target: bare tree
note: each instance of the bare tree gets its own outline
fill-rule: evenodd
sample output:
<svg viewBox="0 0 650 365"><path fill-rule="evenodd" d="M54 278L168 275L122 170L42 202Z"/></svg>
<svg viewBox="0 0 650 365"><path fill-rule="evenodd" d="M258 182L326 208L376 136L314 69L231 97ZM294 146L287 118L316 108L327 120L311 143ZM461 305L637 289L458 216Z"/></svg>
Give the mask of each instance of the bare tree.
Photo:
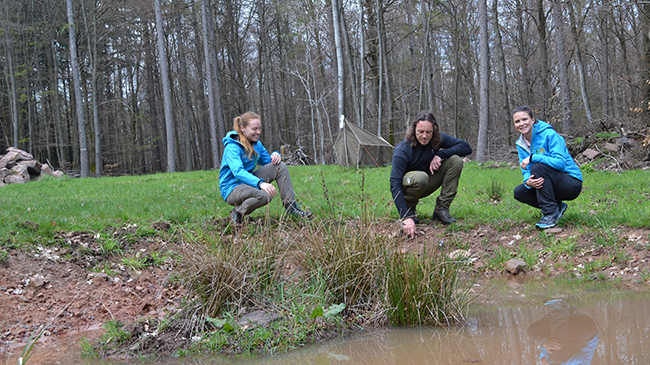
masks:
<svg viewBox="0 0 650 365"><path fill-rule="evenodd" d="M497 53L497 56L499 79L501 85L502 101L501 107L503 114L503 118L506 134L504 141L506 145L512 145L513 125L510 116L510 111L509 90L507 76L507 69L499 21L498 0L493 0L493 5L492 9L493 30L495 37L495 49Z"/></svg>
<svg viewBox="0 0 650 365"><path fill-rule="evenodd" d="M338 107L337 120L343 120L344 116L345 85L344 84L344 67L343 48L341 38L341 24L338 0L332 0L331 4L335 43L337 64L337 73Z"/></svg>
<svg viewBox="0 0 650 365"><path fill-rule="evenodd" d="M69 34L71 69L73 79L74 91L76 106L76 110L78 126L79 140L79 153L81 177L84 178L89 176L89 169L85 121L83 109L83 99L81 93L81 85L79 69L77 58L76 38L73 14L73 7L72 0L67 0L67 10Z"/></svg>
<svg viewBox="0 0 650 365"><path fill-rule="evenodd" d="M568 2L568 6L571 30L574 46L576 65L579 77L579 85L586 117L590 124L593 120L592 113L587 88L585 70L582 54L582 50L580 46L581 42L578 33L578 26L574 14L574 7L572 2Z"/></svg>
<svg viewBox="0 0 650 365"><path fill-rule="evenodd" d="M174 123L172 109L171 89L169 79L169 71L167 58L167 54L165 46L165 38L163 30L163 21L160 0L155 0L156 26L156 31L158 42L158 46L159 62L161 70L162 85L163 85L162 91L164 100L164 109L166 129L167 155L167 172L175 172L176 161L175 140Z"/></svg>
<svg viewBox="0 0 650 365"><path fill-rule="evenodd" d="M488 158L489 153L487 143L488 138L489 106L489 94L488 90L489 86L489 48L487 1L485 0L479 0L479 57L480 69L479 73L480 81L479 85L480 89L479 96L480 100L479 115L479 125L476 158L478 162L485 162Z"/></svg>
<svg viewBox="0 0 650 365"><path fill-rule="evenodd" d="M565 43L565 33L562 0L553 0L552 6L552 10L556 31L557 56L558 60L557 64L559 77L560 89L560 100L562 108L562 116L563 132L568 133L572 130L573 124L571 109L571 100L568 71L568 64Z"/></svg>
<svg viewBox="0 0 650 365"><path fill-rule="evenodd" d="M205 62L205 69L207 81L209 114L209 129L210 141L213 163L213 167L216 167L220 165L218 143L216 120L216 116L214 88L213 84L214 80L212 73L213 69L210 54L211 54L208 30L208 21L206 0L201 1L202 17L203 43Z"/></svg>
<svg viewBox="0 0 650 365"><path fill-rule="evenodd" d="M10 94L11 116L13 131L13 146L17 148L19 147L19 127L17 87L13 62L13 54L12 52L13 46L11 38L11 29L9 19L10 10L9 9L9 1L5 1L5 28L4 33L6 52L10 83Z"/></svg>

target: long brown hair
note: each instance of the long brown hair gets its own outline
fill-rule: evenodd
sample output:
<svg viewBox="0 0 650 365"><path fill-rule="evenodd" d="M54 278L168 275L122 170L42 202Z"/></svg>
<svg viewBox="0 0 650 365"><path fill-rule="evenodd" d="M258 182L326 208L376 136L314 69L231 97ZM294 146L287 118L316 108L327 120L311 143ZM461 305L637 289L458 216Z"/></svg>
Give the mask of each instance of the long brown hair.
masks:
<svg viewBox="0 0 650 365"><path fill-rule="evenodd" d="M248 127L250 121L254 119L261 119L259 115L251 111L249 111L235 118L234 117L233 126L234 130L238 133L240 143L243 145L249 159L254 155L258 155L257 154L250 142L244 135L242 132L242 128Z"/></svg>
<svg viewBox="0 0 650 365"><path fill-rule="evenodd" d="M412 147L414 147L419 143L417 139L415 131L417 126L418 122L423 121L427 121L431 122L433 126L433 130L432 137L429 144L432 148L437 149L441 141L441 137L438 123L433 113L427 110L425 110L420 112L417 116L414 121L411 122L408 130L405 137L407 141L409 141Z"/></svg>

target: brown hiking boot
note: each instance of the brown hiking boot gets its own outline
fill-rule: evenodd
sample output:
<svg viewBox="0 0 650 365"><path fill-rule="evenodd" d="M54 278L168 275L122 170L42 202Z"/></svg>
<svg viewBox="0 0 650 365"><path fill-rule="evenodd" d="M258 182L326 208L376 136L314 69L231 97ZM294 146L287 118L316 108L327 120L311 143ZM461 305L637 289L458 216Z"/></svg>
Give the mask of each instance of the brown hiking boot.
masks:
<svg viewBox="0 0 650 365"><path fill-rule="evenodd" d="M453 223L457 222L456 221L451 215L448 208L444 208L442 207L436 206L433 213L432 219L438 220L442 223L446 225Z"/></svg>

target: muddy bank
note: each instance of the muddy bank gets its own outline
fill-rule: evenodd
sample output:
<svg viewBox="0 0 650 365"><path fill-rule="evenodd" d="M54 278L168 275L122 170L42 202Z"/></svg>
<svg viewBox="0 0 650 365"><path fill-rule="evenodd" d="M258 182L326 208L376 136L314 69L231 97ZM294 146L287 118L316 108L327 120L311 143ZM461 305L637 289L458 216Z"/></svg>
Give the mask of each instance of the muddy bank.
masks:
<svg viewBox="0 0 650 365"><path fill-rule="evenodd" d="M136 269L125 264L124 258L140 258L145 261L155 252L169 252L173 246L161 238L149 237L124 242L121 255L112 256L104 254L95 233L62 233L60 238L66 245L37 247L30 251L8 250L8 258L0 266L0 362L16 354L34 332L47 327L35 351L48 351L62 343L78 342L80 337L97 338L102 332L102 325L111 320L119 320L124 323L140 323L129 328L135 336L155 332L155 322L177 311L186 293L173 279L174 269L173 260L164 261L157 265ZM399 238L402 252L419 252L436 249L441 245L451 245L448 251L467 261L468 272L479 277L479 282L507 276L514 287L525 280L565 276L578 279L612 281L640 289L646 289L646 281L650 276L650 229L638 229L618 227L608 232L608 238L616 244L603 246L600 232L567 228L544 232L535 229L526 223L511 223L507 231L500 227L485 227L462 229L463 223L452 234L439 224L426 222L418 226L419 233L414 240ZM535 252L548 251L549 241L571 242L571 250L566 252L559 250L543 254L537 264L527 267L517 276L505 274L503 266L494 258L503 253L518 253L522 245ZM149 344L150 349L136 349L165 356L187 343L187 339L180 339L172 333L157 334ZM393 227L377 226L377 234L390 234ZM112 233L119 239L121 231L129 228L121 228ZM106 267L105 273L96 272L98 267ZM225 220L214 224L226 224Z"/></svg>

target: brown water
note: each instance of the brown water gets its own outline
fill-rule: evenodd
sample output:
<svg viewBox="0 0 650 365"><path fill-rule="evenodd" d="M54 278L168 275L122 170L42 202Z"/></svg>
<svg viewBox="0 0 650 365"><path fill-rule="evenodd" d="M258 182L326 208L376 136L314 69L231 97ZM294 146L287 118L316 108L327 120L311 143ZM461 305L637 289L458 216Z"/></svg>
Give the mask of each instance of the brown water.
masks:
<svg viewBox="0 0 650 365"><path fill-rule="evenodd" d="M495 297L500 297L499 304L475 306L471 307L466 325L444 329L438 328L404 328L380 330L301 349L286 354L243 360L203 356L179 359L172 358L143 362L126 362L130 364L200 365L207 364L470 364L540 364L540 351L547 355L544 360L551 364L567 363L572 356L575 364L643 364L650 365L650 293L621 292L611 289L593 289L585 291L557 291L542 286L537 288L493 289ZM83 360L78 356L81 347L73 342L70 346L58 346L30 360L29 364L127 364L124 362L103 362Z"/></svg>

